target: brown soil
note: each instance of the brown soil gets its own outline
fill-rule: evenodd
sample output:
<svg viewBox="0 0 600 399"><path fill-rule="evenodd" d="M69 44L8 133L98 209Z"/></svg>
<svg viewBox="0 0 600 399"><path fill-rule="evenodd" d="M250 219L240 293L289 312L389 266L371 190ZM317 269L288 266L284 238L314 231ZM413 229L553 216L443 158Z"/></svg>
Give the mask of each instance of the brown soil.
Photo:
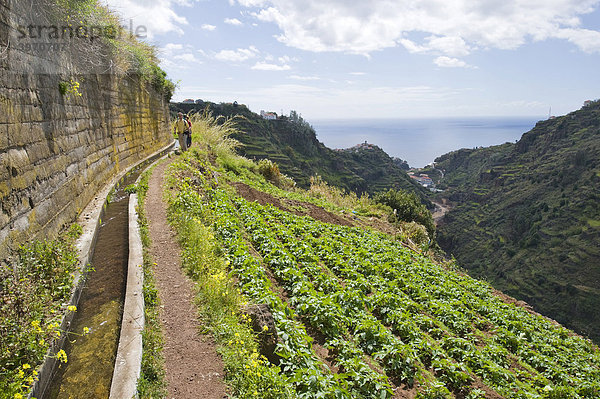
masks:
<svg viewBox="0 0 600 399"><path fill-rule="evenodd" d="M317 220L328 223L346 226L354 225L348 220L311 203L285 199L282 200L269 194L262 192L240 182L232 182L231 185L236 188L238 195L249 201L255 201L262 205L270 204L277 207L282 210L301 216L308 215Z"/></svg>
<svg viewBox="0 0 600 399"><path fill-rule="evenodd" d="M164 172L169 162L163 162L155 168L149 182L149 188L145 206L149 224L149 232L152 243L150 253L156 265L154 270L161 303L160 317L165 336L164 351L168 398L227 398L227 388L224 382L224 370L222 360L215 350L215 343L210 337L199 332L200 327L193 302L193 283L184 275L180 265L180 249L175 239L175 235L167 221L166 214L166 206L162 198L162 186Z"/></svg>
<svg viewBox="0 0 600 399"><path fill-rule="evenodd" d="M384 233L393 236L398 233L398 230L393 224L382 218L376 217L366 217L351 215L343 216L332 213L312 203L282 198L278 198L255 189L241 182L230 182L229 184L234 187L239 195L249 201L255 201L262 205L270 204L277 207L282 210L301 216L307 215L318 221L345 226L354 226L364 228L370 228ZM399 242L405 247L418 252L414 245L412 246L404 242Z"/></svg>
<svg viewBox="0 0 600 399"><path fill-rule="evenodd" d="M402 386L394 388L394 392L393 399L413 399L415 398L417 394L417 390L415 387L411 388L407 386L403 385Z"/></svg>
<svg viewBox="0 0 600 399"><path fill-rule="evenodd" d="M485 393L485 398L488 399L504 399L504 397L485 384L478 376L473 376L475 381L471 384L473 388L477 388L484 391Z"/></svg>

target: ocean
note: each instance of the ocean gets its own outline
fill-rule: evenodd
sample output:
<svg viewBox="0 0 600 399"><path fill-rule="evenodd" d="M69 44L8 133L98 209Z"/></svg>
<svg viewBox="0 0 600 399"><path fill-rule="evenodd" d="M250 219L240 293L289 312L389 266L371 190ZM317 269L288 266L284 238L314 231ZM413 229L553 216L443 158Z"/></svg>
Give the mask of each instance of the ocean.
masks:
<svg viewBox="0 0 600 399"><path fill-rule="evenodd" d="M540 117L479 117L473 118L398 119L361 119L339 120L320 120L311 122L317 134L317 138L330 148L348 148L365 141L379 146L391 156L400 158L407 161L411 167L422 167L428 165L437 157L457 149L466 148L484 147L516 141L526 132L533 128Z"/></svg>

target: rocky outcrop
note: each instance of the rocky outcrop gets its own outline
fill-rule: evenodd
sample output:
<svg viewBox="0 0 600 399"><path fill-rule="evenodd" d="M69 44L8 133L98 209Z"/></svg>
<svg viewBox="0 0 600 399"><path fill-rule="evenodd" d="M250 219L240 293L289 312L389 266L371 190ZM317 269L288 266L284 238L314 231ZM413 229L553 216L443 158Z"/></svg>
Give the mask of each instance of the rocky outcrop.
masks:
<svg viewBox="0 0 600 399"><path fill-rule="evenodd" d="M278 343L278 338L273 317L268 305L264 304L254 304L248 306L244 309L244 313L250 317L252 329L256 333L260 347L260 353L268 359L272 364L279 364L280 356L275 353L276 347Z"/></svg>

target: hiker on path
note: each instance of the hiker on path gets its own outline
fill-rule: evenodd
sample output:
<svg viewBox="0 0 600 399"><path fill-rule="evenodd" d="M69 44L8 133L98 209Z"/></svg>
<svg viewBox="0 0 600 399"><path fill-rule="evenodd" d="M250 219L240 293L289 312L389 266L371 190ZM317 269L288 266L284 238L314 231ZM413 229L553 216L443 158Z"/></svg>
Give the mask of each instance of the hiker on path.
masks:
<svg viewBox="0 0 600 399"><path fill-rule="evenodd" d="M183 153L188 149L187 143L186 130L189 130L189 124L184 120L182 112L178 112L178 118L175 122L173 128L178 137L179 144Z"/></svg>
<svg viewBox="0 0 600 399"><path fill-rule="evenodd" d="M190 148L192 143L192 125L188 115L187 114L183 116L188 126L186 132L187 149L188 148Z"/></svg>

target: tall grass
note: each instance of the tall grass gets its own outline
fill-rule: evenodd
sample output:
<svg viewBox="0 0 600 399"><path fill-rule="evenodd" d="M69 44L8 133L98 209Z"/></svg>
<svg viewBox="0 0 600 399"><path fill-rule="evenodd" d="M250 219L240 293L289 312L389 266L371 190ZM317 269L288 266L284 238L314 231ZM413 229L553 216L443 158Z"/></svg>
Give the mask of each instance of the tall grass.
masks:
<svg viewBox="0 0 600 399"><path fill-rule="evenodd" d="M330 185L319 176L311 176L310 181L310 187L308 191L309 196L322 199L341 208L350 209L354 210L358 214L378 216L382 215L383 211L377 208L376 203L369 198L368 194L365 193L360 196L353 192L347 192L337 187Z"/></svg>
<svg viewBox="0 0 600 399"><path fill-rule="evenodd" d="M69 47L69 57L71 64L71 72L74 76L87 74L91 71L104 74L129 75L136 75L148 82L168 101L172 96L176 86L172 81L166 78L166 74L158 65L157 51L154 46L142 41L131 32L121 26L122 22L119 16L100 0L28 0L31 4L30 22L39 25L57 25L78 31L77 35L67 35L60 40L66 40ZM76 29L85 29L85 34Z"/></svg>
<svg viewBox="0 0 600 399"><path fill-rule="evenodd" d="M194 143L199 147L207 150L215 156L217 160L224 168L238 173L244 168L252 170L256 170L256 165L251 161L237 154L236 149L243 145L238 141L230 136L242 133L238 126L238 122L244 118L241 116L228 117L220 116L215 117L210 110L206 109L202 112L190 114L190 120L192 124L192 138Z"/></svg>

